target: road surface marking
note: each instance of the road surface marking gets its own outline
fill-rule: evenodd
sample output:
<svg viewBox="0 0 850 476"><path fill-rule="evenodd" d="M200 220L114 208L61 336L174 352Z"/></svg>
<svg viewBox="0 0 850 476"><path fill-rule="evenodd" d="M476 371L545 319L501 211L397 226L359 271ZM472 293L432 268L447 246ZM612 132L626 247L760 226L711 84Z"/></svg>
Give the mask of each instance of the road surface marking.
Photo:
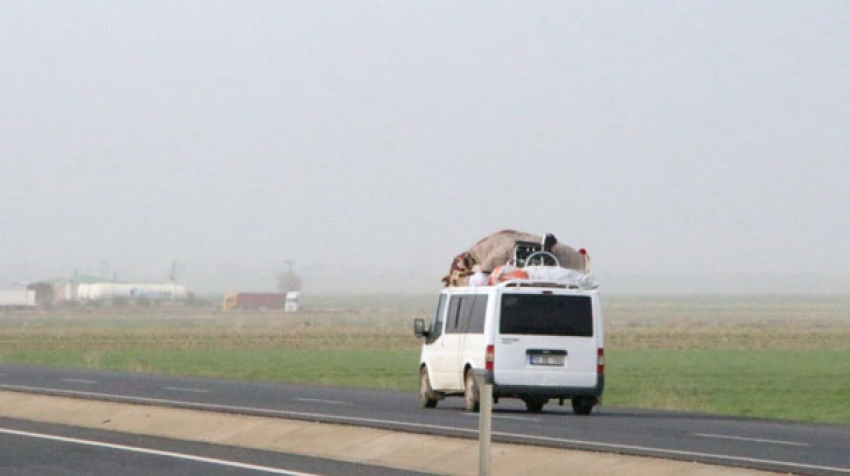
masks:
<svg viewBox="0 0 850 476"><path fill-rule="evenodd" d="M445 430L477 436L477 429L389 420L344 416L328 414L301 412L254 407L237 406L173 400L123 395L18 385L0 384L0 388L11 390L37 392L54 395L67 395L96 398L112 401L136 402L150 404L160 404L178 408L217 410L236 413L248 412L257 415L299 418L303 420L321 418L330 423L339 422L351 424L376 424L385 428L389 425L420 429ZM791 468L822 470L846 474L850 474L850 467L833 467L782 461L717 454L620 444L502 432L493 431L491 435L529 441L578 445L585 447L615 451L620 450L630 450L662 456L671 455L682 457L698 457L709 458L720 461L759 463Z"/></svg>
<svg viewBox="0 0 850 476"><path fill-rule="evenodd" d="M352 403L348 402L328 400L308 398L300 398L294 397L293 399L298 401L314 403L319 403L335 405L352 405Z"/></svg>
<svg viewBox="0 0 850 476"><path fill-rule="evenodd" d="M518 416L497 414L493 413L491 418L496 419L511 420L524 421L539 422L542 421L538 418ZM464 412L463 415L470 417L478 417L478 413Z"/></svg>
<svg viewBox="0 0 850 476"><path fill-rule="evenodd" d="M694 433L695 436L707 438L728 439L742 441L783 445L796 446L811 446L811 444L791 441L776 440L757 438L752 438L729 435L712 434Z"/></svg>
<svg viewBox="0 0 850 476"><path fill-rule="evenodd" d="M209 390L203 389L192 388L172 387L166 387L163 389L170 391L178 392L197 393L209 393Z"/></svg>
<svg viewBox="0 0 850 476"><path fill-rule="evenodd" d="M91 440L86 440L39 433L35 433L1 428L0 433L61 442L89 446L111 449L172 458L249 470L291 476L318 476L311 473L304 473L270 467L212 458L203 457L181 453L108 443Z"/></svg>
<svg viewBox="0 0 850 476"><path fill-rule="evenodd" d="M84 379L62 378L61 381L68 383L75 383L91 385L99 383L98 382L91 380Z"/></svg>

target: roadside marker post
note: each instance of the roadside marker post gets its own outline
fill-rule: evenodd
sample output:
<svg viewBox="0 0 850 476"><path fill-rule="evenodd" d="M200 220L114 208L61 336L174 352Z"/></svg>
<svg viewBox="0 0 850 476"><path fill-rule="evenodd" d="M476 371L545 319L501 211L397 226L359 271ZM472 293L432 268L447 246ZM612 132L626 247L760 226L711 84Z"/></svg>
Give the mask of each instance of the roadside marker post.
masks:
<svg viewBox="0 0 850 476"><path fill-rule="evenodd" d="M489 476L491 473L491 435L492 431L493 379L492 371L480 369L476 369L473 374L479 395L479 476Z"/></svg>

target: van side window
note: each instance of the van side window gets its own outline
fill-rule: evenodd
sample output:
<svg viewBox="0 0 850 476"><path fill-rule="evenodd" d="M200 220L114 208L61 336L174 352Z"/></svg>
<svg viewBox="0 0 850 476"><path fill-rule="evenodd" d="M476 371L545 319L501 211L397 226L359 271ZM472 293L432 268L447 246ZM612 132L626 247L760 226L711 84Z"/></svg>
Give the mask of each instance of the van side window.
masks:
<svg viewBox="0 0 850 476"><path fill-rule="evenodd" d="M449 310L447 315L446 332L448 334L460 333L459 327L460 313L462 296L451 296L449 303Z"/></svg>
<svg viewBox="0 0 850 476"><path fill-rule="evenodd" d="M432 324L430 333L425 344L429 344L434 342L442 335L443 319L444 312L446 304L446 295L441 294L439 300L439 301Z"/></svg>
<svg viewBox="0 0 850 476"><path fill-rule="evenodd" d="M466 332L467 325L474 301L474 296L470 295L464 295L462 296L453 296L450 301L446 329L446 334L457 334Z"/></svg>
<svg viewBox="0 0 850 476"><path fill-rule="evenodd" d="M447 316L446 331L447 334L473 333L483 334L488 295L458 295L451 298L449 305L449 311Z"/></svg>
<svg viewBox="0 0 850 476"><path fill-rule="evenodd" d="M471 333L481 334L484 332L484 328L488 299L488 295L476 295L474 301L470 315L466 332Z"/></svg>
<svg viewBox="0 0 850 476"><path fill-rule="evenodd" d="M459 313L459 318L457 332L460 333L467 333L468 324L474 303L475 297L474 295L468 295L463 297L461 303Z"/></svg>

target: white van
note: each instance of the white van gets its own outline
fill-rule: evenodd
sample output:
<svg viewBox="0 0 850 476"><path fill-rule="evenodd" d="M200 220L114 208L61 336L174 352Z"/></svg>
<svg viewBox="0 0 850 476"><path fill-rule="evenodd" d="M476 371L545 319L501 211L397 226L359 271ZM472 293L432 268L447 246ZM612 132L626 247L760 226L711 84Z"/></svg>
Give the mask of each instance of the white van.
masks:
<svg viewBox="0 0 850 476"><path fill-rule="evenodd" d="M435 316L428 326L422 318L414 321L415 335L425 338L420 360L420 406L434 408L438 401L448 396L464 396L466 411L478 411L479 401L472 370L485 369L492 374L494 402L501 398L518 398L524 400L528 412L540 412L549 399L570 400L575 413L587 416L601 399L604 385L604 358L602 313L597 291L576 285L521 279L480 287L449 287L441 292Z"/></svg>

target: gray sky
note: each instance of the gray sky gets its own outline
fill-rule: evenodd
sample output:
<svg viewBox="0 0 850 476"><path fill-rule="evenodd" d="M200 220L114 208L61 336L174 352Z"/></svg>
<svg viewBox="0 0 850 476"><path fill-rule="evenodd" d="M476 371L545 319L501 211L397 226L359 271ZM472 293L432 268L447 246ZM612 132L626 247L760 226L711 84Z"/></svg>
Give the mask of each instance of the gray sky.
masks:
<svg viewBox="0 0 850 476"><path fill-rule="evenodd" d="M199 291L272 287L285 259L294 259L308 290L327 292L344 285L355 291L436 290L453 256L487 234L505 228L556 235L564 243L589 249L597 275L611 277L611 291L631 291L628 277L654 275L785 275L785 286L824 278L845 293L850 280L850 85L850 2L717 1L669 2L415 2L0 1L0 279L12 280L107 272L129 279L165 279L172 260L182 263L182 279Z"/></svg>

